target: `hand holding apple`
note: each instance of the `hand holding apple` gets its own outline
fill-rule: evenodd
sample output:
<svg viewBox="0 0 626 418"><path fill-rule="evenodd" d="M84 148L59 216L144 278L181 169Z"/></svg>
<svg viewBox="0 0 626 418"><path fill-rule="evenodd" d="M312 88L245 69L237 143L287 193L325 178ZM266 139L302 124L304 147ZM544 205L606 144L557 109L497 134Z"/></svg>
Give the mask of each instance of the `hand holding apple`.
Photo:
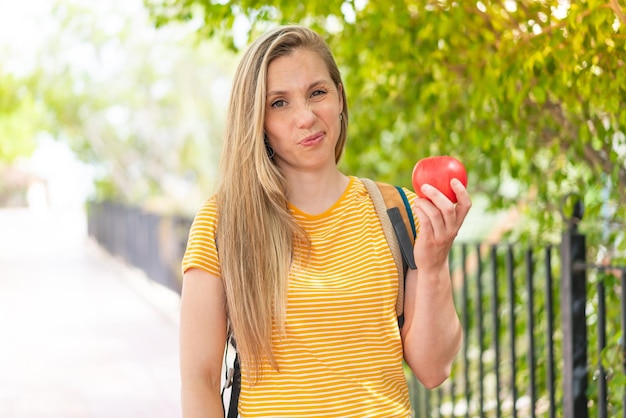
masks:
<svg viewBox="0 0 626 418"><path fill-rule="evenodd" d="M454 203L457 203L456 193L450 188L450 182L453 178L457 178L464 186L467 186L467 173L463 164L456 158L449 156L435 156L422 159L417 162L413 170L412 177L412 181L414 189L418 197L424 198L421 188L423 184L429 184L441 191L450 200Z"/></svg>

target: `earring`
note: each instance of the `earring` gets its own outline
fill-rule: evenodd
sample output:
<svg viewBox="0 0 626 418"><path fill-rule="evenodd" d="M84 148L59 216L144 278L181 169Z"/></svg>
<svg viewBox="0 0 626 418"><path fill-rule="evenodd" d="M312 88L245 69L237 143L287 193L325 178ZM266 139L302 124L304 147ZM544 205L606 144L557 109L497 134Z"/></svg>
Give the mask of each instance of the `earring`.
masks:
<svg viewBox="0 0 626 418"><path fill-rule="evenodd" d="M343 120L343 114L341 113L340 112L339 117L340 121Z"/></svg>
<svg viewBox="0 0 626 418"><path fill-rule="evenodd" d="M267 153L269 159L272 160L275 154L275 152L273 148L270 145L267 139L267 136L265 136L264 140L264 144L266 149L266 153Z"/></svg>

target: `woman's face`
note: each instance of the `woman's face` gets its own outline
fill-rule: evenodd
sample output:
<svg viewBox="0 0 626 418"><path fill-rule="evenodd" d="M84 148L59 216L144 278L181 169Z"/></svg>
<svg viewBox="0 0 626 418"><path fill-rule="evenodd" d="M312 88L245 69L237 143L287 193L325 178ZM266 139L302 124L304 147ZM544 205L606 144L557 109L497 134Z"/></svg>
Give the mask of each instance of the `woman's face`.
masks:
<svg viewBox="0 0 626 418"><path fill-rule="evenodd" d="M269 64L267 78L267 91L264 128L270 145L275 151L274 162L285 171L312 171L335 165L335 148L341 129L340 114L343 106L341 92L331 79L327 68L321 57L316 53L306 49L296 49L290 55L279 57Z"/></svg>

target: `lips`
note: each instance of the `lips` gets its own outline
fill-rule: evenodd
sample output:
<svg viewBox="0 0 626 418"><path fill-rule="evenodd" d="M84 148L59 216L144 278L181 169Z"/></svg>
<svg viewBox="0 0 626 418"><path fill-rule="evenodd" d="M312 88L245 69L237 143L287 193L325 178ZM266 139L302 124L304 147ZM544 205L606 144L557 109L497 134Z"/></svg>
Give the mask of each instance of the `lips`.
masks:
<svg viewBox="0 0 626 418"><path fill-rule="evenodd" d="M308 136L300 141L299 144L306 147L312 146L317 144L321 142L321 141L324 136L323 132L318 132L318 133Z"/></svg>

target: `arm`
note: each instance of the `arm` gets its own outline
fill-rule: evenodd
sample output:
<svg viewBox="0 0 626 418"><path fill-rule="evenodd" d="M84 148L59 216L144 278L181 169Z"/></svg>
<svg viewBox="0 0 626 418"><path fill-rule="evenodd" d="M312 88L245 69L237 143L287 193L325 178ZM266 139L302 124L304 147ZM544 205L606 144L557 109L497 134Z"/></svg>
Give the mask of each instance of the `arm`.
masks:
<svg viewBox="0 0 626 418"><path fill-rule="evenodd" d="M420 222L420 230L414 248L415 261L418 269L407 272L405 295L405 322L401 332L405 360L417 378L428 388L435 388L448 378L454 359L462 344L462 328L454 304L448 261L449 252L455 238L471 206L471 202L467 191L457 179L450 183L458 198L458 204L454 204L436 189L426 186L422 188L422 192L431 199L416 199L414 209Z"/></svg>
<svg viewBox="0 0 626 418"><path fill-rule="evenodd" d="M182 388L182 409L184 418L224 417L221 395L221 379L222 363L226 339L226 315L224 290L221 279L200 269L190 269L184 275L181 299L180 326L180 365Z"/></svg>

